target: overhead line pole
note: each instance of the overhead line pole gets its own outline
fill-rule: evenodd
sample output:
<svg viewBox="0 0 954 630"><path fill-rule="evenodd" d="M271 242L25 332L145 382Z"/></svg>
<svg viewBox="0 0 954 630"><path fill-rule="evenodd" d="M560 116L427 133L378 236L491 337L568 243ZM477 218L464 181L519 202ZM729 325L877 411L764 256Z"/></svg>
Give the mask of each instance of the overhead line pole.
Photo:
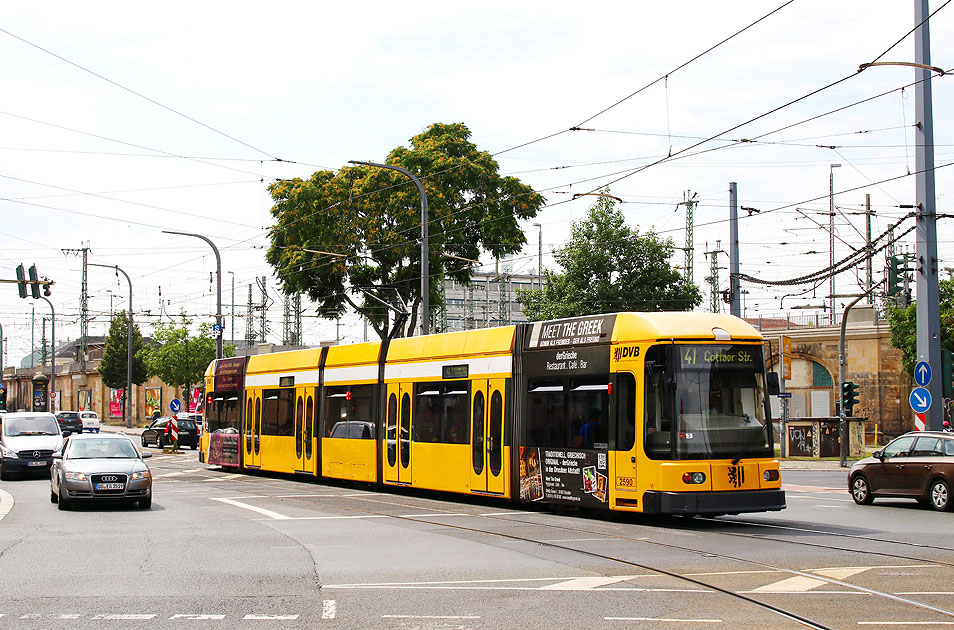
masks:
<svg viewBox="0 0 954 630"><path fill-rule="evenodd" d="M163 233L190 236L201 239L211 246L216 258L217 301L216 320L217 331L216 338L216 358L220 360L223 356L223 339L221 281L221 257L218 249L210 239L200 234L163 230Z"/></svg>
<svg viewBox="0 0 954 630"><path fill-rule="evenodd" d="M124 392L124 397L125 401L124 410L126 428L132 428L132 410L131 403L132 397L131 386L132 388L133 332L132 287L131 280L127 273L116 265L107 265L103 264L89 263L89 266L94 266L114 269L117 273L122 273L125 277L127 281L129 290L129 299L127 317L127 361L126 386Z"/></svg>

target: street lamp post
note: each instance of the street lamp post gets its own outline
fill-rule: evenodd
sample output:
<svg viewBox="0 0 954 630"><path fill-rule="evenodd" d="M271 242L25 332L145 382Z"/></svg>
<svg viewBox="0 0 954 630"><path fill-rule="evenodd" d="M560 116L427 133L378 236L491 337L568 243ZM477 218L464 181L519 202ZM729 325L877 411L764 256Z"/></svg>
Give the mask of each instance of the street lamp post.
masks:
<svg viewBox="0 0 954 630"><path fill-rule="evenodd" d="M542 253L542 223L534 223L531 225L538 227L538 285L539 283L538 289L542 291L543 285Z"/></svg>
<svg viewBox="0 0 954 630"><path fill-rule="evenodd" d="M398 171L402 173L413 181L418 189L421 201L421 292L422 306L421 329L423 335L429 334L429 255L428 226L429 220L427 198L424 188L420 180L408 170L398 166L363 161L349 160L350 164L358 164Z"/></svg>
<svg viewBox="0 0 954 630"><path fill-rule="evenodd" d="M125 423L127 428L132 428L132 412L131 408L132 392L131 393L132 380L133 352L132 354L133 340L133 324L132 289L131 280L127 273L116 265L108 265L92 263L87 263L92 266L114 269L117 274L122 273L125 277L128 283L129 295L127 318L127 362L126 385L124 392L125 403L124 408Z"/></svg>
<svg viewBox="0 0 954 630"><path fill-rule="evenodd" d="M221 259L219 251L213 242L208 238L199 234L163 230L163 233L195 237L203 240L212 247L216 260L217 299L216 322L217 329L216 340L216 358L220 360L223 356L223 338L222 315L221 292Z"/></svg>
<svg viewBox="0 0 954 630"><path fill-rule="evenodd" d="M835 322L835 276L834 272L835 260L835 220L834 197L833 172L834 168L841 167L841 163L834 163L830 165L830 223L829 227L830 235L830 265L831 269L830 282L830 302L831 322L833 326Z"/></svg>
<svg viewBox="0 0 954 630"><path fill-rule="evenodd" d="M232 275L232 279L230 312L231 316L230 331L230 342L234 344L235 342L234 326L235 322L235 275L233 271L228 271L228 273Z"/></svg>

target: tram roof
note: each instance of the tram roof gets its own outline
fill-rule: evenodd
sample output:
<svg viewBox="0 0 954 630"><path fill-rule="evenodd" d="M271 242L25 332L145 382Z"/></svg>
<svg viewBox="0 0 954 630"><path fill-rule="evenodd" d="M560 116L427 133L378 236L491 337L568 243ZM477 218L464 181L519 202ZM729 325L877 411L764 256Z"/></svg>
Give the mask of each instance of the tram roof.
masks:
<svg viewBox="0 0 954 630"><path fill-rule="evenodd" d="M320 348L306 349L256 355L249 356L246 374L267 373L280 371L284 372L299 369L317 369L320 361L321 347Z"/></svg>
<svg viewBox="0 0 954 630"><path fill-rule="evenodd" d="M732 340L761 341L763 336L755 328L740 318L725 314L694 312L625 312L617 314L613 334L613 343L624 343L633 341L658 340L666 339L712 341L728 341L722 333L717 334L716 330L720 329L730 335Z"/></svg>
<svg viewBox="0 0 954 630"><path fill-rule="evenodd" d="M381 342L364 342L366 343L332 346L329 347L325 367L371 364L377 363L380 354Z"/></svg>
<svg viewBox="0 0 954 630"><path fill-rule="evenodd" d="M388 349L388 362L403 361L417 361L425 359L435 359L466 355L497 354L512 352L515 333L515 326L500 327L452 332L435 335L400 338L392 340Z"/></svg>

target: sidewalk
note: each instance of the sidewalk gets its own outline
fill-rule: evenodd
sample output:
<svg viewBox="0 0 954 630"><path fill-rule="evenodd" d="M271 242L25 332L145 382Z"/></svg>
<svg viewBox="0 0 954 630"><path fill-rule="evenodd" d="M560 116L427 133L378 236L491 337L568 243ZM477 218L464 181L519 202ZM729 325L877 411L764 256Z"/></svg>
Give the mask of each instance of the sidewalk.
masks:
<svg viewBox="0 0 954 630"><path fill-rule="evenodd" d="M145 429L135 427L129 428L119 425L108 425L104 423L101 423L101 432L116 433L123 433L130 435L140 436Z"/></svg>
<svg viewBox="0 0 954 630"><path fill-rule="evenodd" d="M780 470L832 470L847 471L856 460L850 459L846 461L846 467L842 468L839 460L829 460L793 459L780 459Z"/></svg>

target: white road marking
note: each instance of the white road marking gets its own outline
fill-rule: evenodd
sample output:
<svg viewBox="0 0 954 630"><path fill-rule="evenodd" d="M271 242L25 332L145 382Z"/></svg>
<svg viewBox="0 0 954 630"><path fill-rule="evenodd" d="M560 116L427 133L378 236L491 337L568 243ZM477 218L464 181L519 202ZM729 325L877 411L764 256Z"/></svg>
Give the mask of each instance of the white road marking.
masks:
<svg viewBox="0 0 954 630"><path fill-rule="evenodd" d="M231 499L223 498L213 498L213 500L256 512L277 520L285 520L290 518L290 517L262 508L254 506Z"/></svg>
<svg viewBox="0 0 954 630"><path fill-rule="evenodd" d="M149 620L155 618L157 614L98 614L90 618L93 620Z"/></svg>
<svg viewBox="0 0 954 630"><path fill-rule="evenodd" d="M577 578L554 584L541 587L540 590L571 590L575 591L584 590L591 590L600 587L625 581L638 576L618 576L612 577L596 576L591 577Z"/></svg>
<svg viewBox="0 0 954 630"><path fill-rule="evenodd" d="M191 469L160 474L161 475L153 475L153 479L164 478L189 474L205 470L207 469L196 468L195 469Z"/></svg>
<svg viewBox="0 0 954 630"><path fill-rule="evenodd" d="M245 620L294 620L298 619L299 615L265 615L247 614L242 618Z"/></svg>
<svg viewBox="0 0 954 630"><path fill-rule="evenodd" d="M200 620L220 620L225 618L226 614L177 614L169 617L170 620L175 619Z"/></svg>
<svg viewBox="0 0 954 630"><path fill-rule="evenodd" d="M0 489L0 520L2 520L10 511L15 503L14 497L9 493L4 490Z"/></svg>
<svg viewBox="0 0 954 630"><path fill-rule="evenodd" d="M917 591L913 592L897 592L893 594L898 595L933 595L954 596L954 591L939 591L941 592L933 591Z"/></svg>
<svg viewBox="0 0 954 630"><path fill-rule="evenodd" d="M722 619L694 619L672 618L657 618L635 617L604 617L604 620L621 621L644 621L665 622L688 623L722 623Z"/></svg>
<svg viewBox="0 0 954 630"><path fill-rule="evenodd" d="M202 480L203 482L218 481L227 481L238 477L242 477L244 475L237 473L233 473L235 474L230 474L219 476L214 477Z"/></svg>
<svg viewBox="0 0 954 630"><path fill-rule="evenodd" d="M459 615L455 616L449 615L382 615L382 619L439 619L443 620L456 619L480 619L482 616L473 616Z"/></svg>
<svg viewBox="0 0 954 630"><path fill-rule="evenodd" d="M803 593L821 586L829 585L831 581L798 575L748 591L752 593ZM842 581L849 577L868 570L873 567L843 567L839 568L818 569L811 572L822 576Z"/></svg>
<svg viewBox="0 0 954 630"><path fill-rule="evenodd" d="M336 616L336 600L323 600L322 619L334 619Z"/></svg>
<svg viewBox="0 0 954 630"><path fill-rule="evenodd" d="M857 623L860 625L911 625L916 626L939 625L954 625L954 621L862 621Z"/></svg>

